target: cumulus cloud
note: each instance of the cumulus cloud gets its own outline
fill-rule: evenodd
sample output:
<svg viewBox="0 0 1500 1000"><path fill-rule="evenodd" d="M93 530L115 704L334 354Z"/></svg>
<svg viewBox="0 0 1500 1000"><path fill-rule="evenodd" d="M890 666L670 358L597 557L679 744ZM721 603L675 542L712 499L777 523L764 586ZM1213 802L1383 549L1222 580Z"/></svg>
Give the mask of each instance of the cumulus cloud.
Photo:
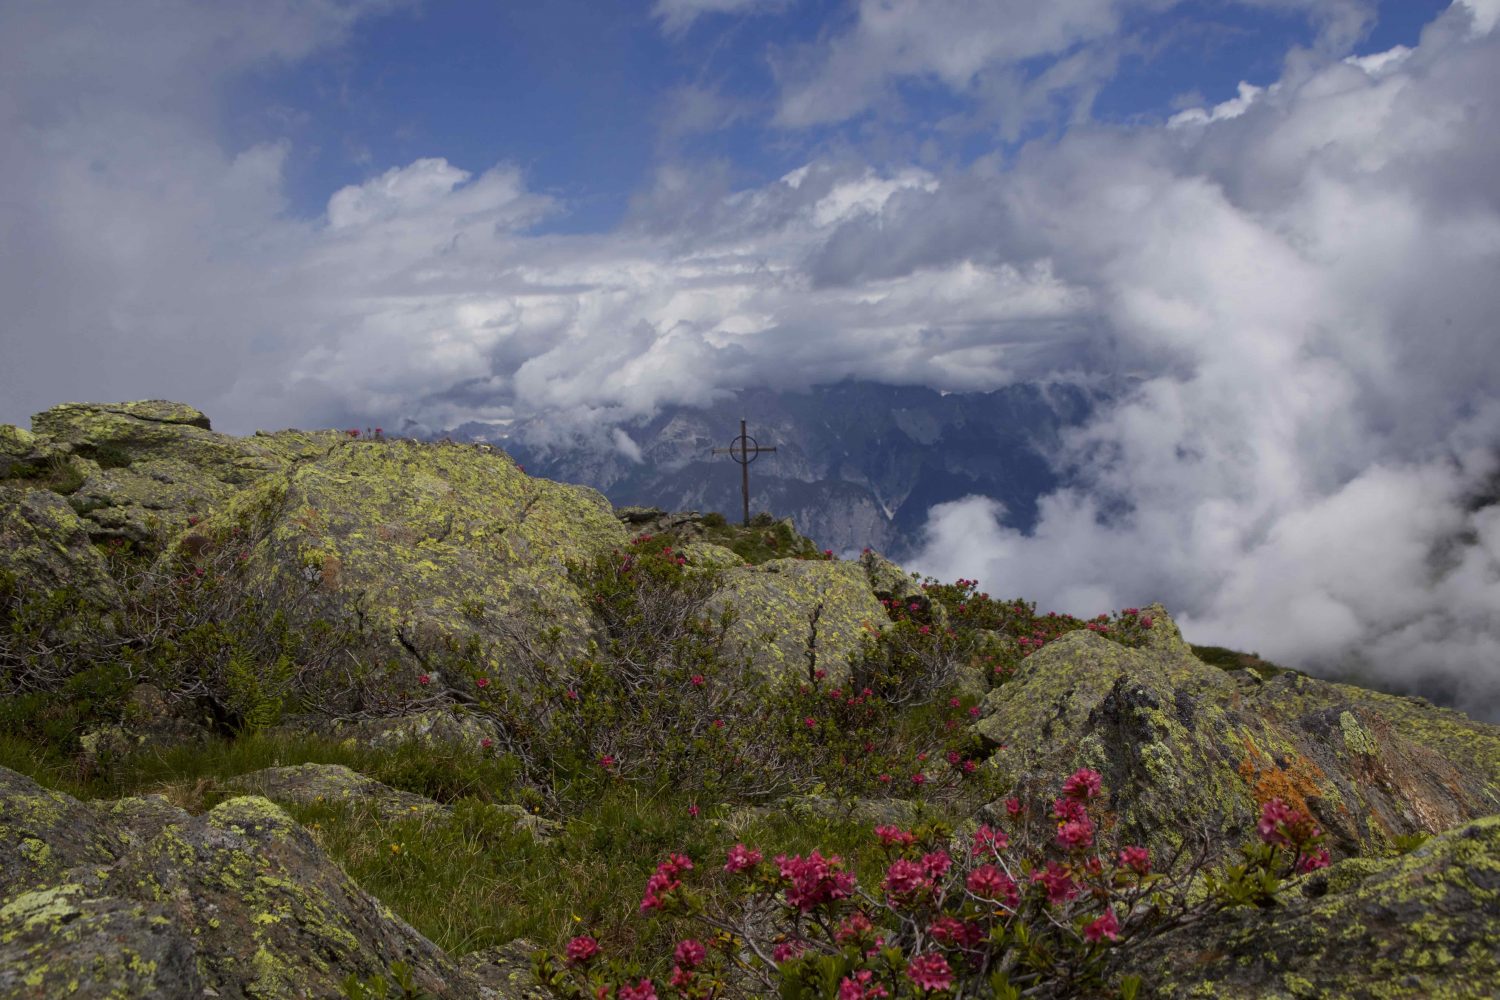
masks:
<svg viewBox="0 0 1500 1000"><path fill-rule="evenodd" d="M1471 100L1473 94L1500 92L1500 50L1456 9L1431 27L1415 51L1297 71L1225 112L1206 111L1157 134L1076 136L1030 154L1010 179L1016 213L1042 238L1059 276L1093 290L1099 326L1141 365L1137 392L1075 435L1058 461L1074 473L1071 488L1043 500L1037 530L1026 536L1004 526L1004 512L980 497L934 510L922 564L944 575L980 575L992 589L1026 594L1082 614L1162 598L1175 608L1193 639L1252 649L1281 662L1436 692L1491 718L1500 717L1500 564L1495 507L1479 504L1500 457L1500 348L1493 325L1500 294L1486 277L1500 264L1500 155L1493 102Z"/></svg>

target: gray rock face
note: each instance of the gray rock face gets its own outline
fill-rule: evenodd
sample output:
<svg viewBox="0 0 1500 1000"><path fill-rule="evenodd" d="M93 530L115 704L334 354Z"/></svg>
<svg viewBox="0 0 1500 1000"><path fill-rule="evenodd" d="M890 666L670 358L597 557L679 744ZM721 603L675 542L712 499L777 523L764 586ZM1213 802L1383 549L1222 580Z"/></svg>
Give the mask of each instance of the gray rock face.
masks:
<svg viewBox="0 0 1500 1000"><path fill-rule="evenodd" d="M1500 980L1500 819L1500 815L1453 828L1406 856L1382 860L1351 859L1307 881L1307 896L1270 910L1238 909L1150 942L1131 958L1154 996L1236 998L1353 997L1468 998L1493 997Z"/></svg>
<svg viewBox="0 0 1500 1000"><path fill-rule="evenodd" d="M1334 855L1380 851L1398 835L1439 830L1500 811L1500 729L1421 702L1321 681L1291 671L1266 680L1246 671L1227 672L1196 659L1163 608L1146 609L1156 620L1145 648L1129 649L1089 631L1070 632L1025 659L1016 677L987 696L977 730L992 743L1006 745L994 762L1023 786L1044 784L1082 765L1101 771L1127 837L1172 841L1206 834L1221 850L1237 845L1251 828L1261 803L1276 796L1310 812L1330 835Z"/></svg>
<svg viewBox="0 0 1500 1000"><path fill-rule="evenodd" d="M339 997L344 977L386 974L397 961L411 967L417 986L430 994L467 1000L515 995L466 975L453 960L354 884L282 810L262 797L235 798L196 818L155 798L88 805L43 789L19 774L0 770L0 997L35 997Z"/></svg>
<svg viewBox="0 0 1500 1000"><path fill-rule="evenodd" d="M741 612L726 640L732 658L747 658L764 676L806 678L815 670L826 670L827 676L837 682L850 676L850 659L859 653L867 636L887 623L885 611L873 593L862 569L857 563L780 559L758 565L724 569L724 586L715 601Z"/></svg>
<svg viewBox="0 0 1500 1000"><path fill-rule="evenodd" d="M118 599L118 593L106 570L104 560L90 542L89 524L77 515L64 497L43 489L19 490L0 485L0 570L12 574L31 591L39 595L65 587L71 587L85 600L101 607L112 606Z"/></svg>

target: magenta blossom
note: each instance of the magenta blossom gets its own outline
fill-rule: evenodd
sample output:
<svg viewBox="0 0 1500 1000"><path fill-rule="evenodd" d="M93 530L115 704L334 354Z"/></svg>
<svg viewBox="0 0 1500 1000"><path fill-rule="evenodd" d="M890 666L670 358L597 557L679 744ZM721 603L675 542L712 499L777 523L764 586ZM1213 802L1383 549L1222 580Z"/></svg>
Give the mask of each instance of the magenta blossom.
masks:
<svg viewBox="0 0 1500 1000"><path fill-rule="evenodd" d="M799 941L784 941L775 946L772 953L773 960L779 964L786 962L801 956L806 951L806 943Z"/></svg>
<svg viewBox="0 0 1500 1000"><path fill-rule="evenodd" d="M693 969L702 964L706 957L706 948L702 943L694 939L683 939L675 948L675 959L678 965L686 969Z"/></svg>
<svg viewBox="0 0 1500 1000"><path fill-rule="evenodd" d="M1305 874L1315 870L1328 867L1331 861L1329 853L1325 848L1305 855L1298 864L1297 869L1299 873Z"/></svg>
<svg viewBox="0 0 1500 1000"><path fill-rule="evenodd" d="M927 868L924 864L907 859L898 859L891 864L887 871L883 886L887 894L896 901L905 902L932 887L932 881Z"/></svg>
<svg viewBox="0 0 1500 1000"><path fill-rule="evenodd" d="M825 858L815 849L805 859L800 856L779 856L776 860L782 878L790 883L786 890L786 902L804 913L820 905L846 898L852 894L855 886L855 874L841 870L843 860L836 855Z"/></svg>
<svg viewBox="0 0 1500 1000"><path fill-rule="evenodd" d="M747 848L743 843L738 843L727 852L727 861L723 869L733 874L753 867L759 864L763 857L760 851Z"/></svg>
<svg viewBox="0 0 1500 1000"><path fill-rule="evenodd" d="M1049 903L1057 905L1077 897L1079 889L1066 869L1054 861L1048 861L1046 869L1031 872L1031 882L1042 884L1048 896Z"/></svg>
<svg viewBox="0 0 1500 1000"><path fill-rule="evenodd" d="M914 843L916 838L913 834L894 825L875 826L875 832L882 846L896 846L901 847L908 846Z"/></svg>
<svg viewBox="0 0 1500 1000"><path fill-rule="evenodd" d="M597 955L599 951L598 942L593 938L586 935L573 937L566 946L566 956L570 962L576 964L585 962Z"/></svg>
<svg viewBox="0 0 1500 1000"><path fill-rule="evenodd" d="M928 953L913 958L908 965L906 972L907 977L920 989L934 991L946 990L952 985L953 973L946 960L940 953Z"/></svg>
<svg viewBox="0 0 1500 1000"><path fill-rule="evenodd" d="M993 864L986 864L978 867L969 873L966 884L969 891L980 898L1003 902L1007 907L1014 908L1019 904L1019 888L1011 878Z"/></svg>
<svg viewBox="0 0 1500 1000"><path fill-rule="evenodd" d="M1097 943L1103 939L1118 941L1119 924L1112 909L1106 909L1103 915L1088 924L1084 930L1084 938L1089 943Z"/></svg>
<svg viewBox="0 0 1500 1000"><path fill-rule="evenodd" d="M650 979L642 979L634 988L628 985L621 985L617 992L617 1000L658 1000L654 985Z"/></svg>
<svg viewBox="0 0 1500 1000"><path fill-rule="evenodd" d="M1083 819L1070 820L1059 825L1056 837L1058 844L1068 850L1080 850L1092 846L1095 832L1093 823L1085 816Z"/></svg>
<svg viewBox="0 0 1500 1000"><path fill-rule="evenodd" d="M977 857L1005 849L1009 842L1008 835L1001 831L995 830L986 824L980 826L973 836L971 847L971 855Z"/></svg>
<svg viewBox="0 0 1500 1000"><path fill-rule="evenodd" d="M884 986L871 982L875 975L869 970L860 970L852 976L845 976L840 982L838 990L838 1000L880 1000L890 995Z"/></svg>
<svg viewBox="0 0 1500 1000"><path fill-rule="evenodd" d="M1100 773L1088 768L1080 768L1065 780L1063 787L1063 794L1069 798L1078 799L1089 799L1097 797L1102 791L1102 779Z"/></svg>
<svg viewBox="0 0 1500 1000"><path fill-rule="evenodd" d="M1119 852L1119 862L1121 867L1127 868L1142 876L1150 873L1151 865L1148 848L1138 846L1127 846Z"/></svg>

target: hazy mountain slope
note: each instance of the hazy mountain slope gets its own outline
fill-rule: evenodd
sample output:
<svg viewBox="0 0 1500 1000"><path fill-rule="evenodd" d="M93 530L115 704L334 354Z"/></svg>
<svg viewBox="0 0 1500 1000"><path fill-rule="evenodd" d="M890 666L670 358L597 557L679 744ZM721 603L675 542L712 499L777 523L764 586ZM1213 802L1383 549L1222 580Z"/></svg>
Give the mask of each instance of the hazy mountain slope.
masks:
<svg viewBox="0 0 1500 1000"><path fill-rule="evenodd" d="M752 468L752 507L794 517L799 527L827 547L842 550L868 545L901 553L911 546L932 505L978 493L1005 502L1014 525L1026 530L1035 522L1037 498L1060 484L1048 458L1063 431L1084 421L1105 393L1064 384L1026 384L986 393L942 393L926 388L846 382L795 392L748 389L704 408L674 407L593 437L562 436L545 420L522 421L506 427L470 423L448 432L455 440L488 440L502 445L536 475L595 486L617 504L648 504L670 509L720 510L732 516L740 509L738 468L729 457L711 455L712 448L727 446L745 417L753 437L778 451L758 459Z"/></svg>

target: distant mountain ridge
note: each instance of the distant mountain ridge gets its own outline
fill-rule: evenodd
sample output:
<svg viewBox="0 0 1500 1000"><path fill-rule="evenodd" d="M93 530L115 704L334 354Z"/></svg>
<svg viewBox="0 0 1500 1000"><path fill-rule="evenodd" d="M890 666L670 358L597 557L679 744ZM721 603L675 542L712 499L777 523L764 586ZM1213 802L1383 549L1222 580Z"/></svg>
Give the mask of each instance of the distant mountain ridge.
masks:
<svg viewBox="0 0 1500 1000"><path fill-rule="evenodd" d="M1065 383L1024 383L989 392L945 393L927 388L847 381L800 391L745 389L708 407L667 406L650 419L629 421L606 433L558 442L556 430L540 418L506 425L467 423L445 433L456 441L488 441L504 447L535 475L597 487L617 506L639 504L678 510L720 511L733 518L741 510L739 467L727 456L712 456L712 448L727 446L746 417L752 437L778 452L760 457L751 468L752 509L792 516L799 529L825 547L843 551L869 546L901 556L914 549L931 506L978 493L1005 504L1010 525L1027 531L1036 523L1038 499L1063 483L1050 458L1068 429L1084 423L1111 391Z"/></svg>

